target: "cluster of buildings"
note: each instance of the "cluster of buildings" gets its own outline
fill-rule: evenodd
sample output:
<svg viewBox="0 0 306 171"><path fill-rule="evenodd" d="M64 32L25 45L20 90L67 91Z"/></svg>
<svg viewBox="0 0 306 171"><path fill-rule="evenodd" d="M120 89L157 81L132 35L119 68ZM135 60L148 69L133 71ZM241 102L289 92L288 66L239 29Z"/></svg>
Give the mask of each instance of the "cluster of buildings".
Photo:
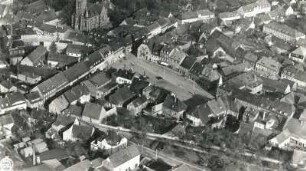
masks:
<svg viewBox="0 0 306 171"><path fill-rule="evenodd" d="M147 9L142 9L124 20L119 26L110 30L109 10L115 8L109 0L94 4L83 0L77 0L75 12L72 18L72 29L65 25L61 25L54 10L50 9L44 2L40 0L30 4L23 10L16 14L20 22L13 24L12 28L4 26L0 31L2 37L11 36L13 41L6 44L10 46L8 55L1 66L0 97L0 138L14 138L14 134L27 126L32 127L42 120L44 124L49 126L43 137L62 146L69 142L80 142L89 144L91 151L106 151L109 157L90 160L82 155L77 162L67 167L60 163L72 156L59 148L50 148L45 139L24 137L14 145L15 151L25 159L31 158L35 168L39 170L75 170L79 168L103 170L136 170L140 165L141 159L144 166L150 168L151 164L143 160L137 146L124 137L114 132L100 132L93 126L98 126L114 115L130 113L136 116L145 115L178 121L184 119L189 126L196 127L206 126L220 130L231 125L230 120L234 119L238 124L234 132L241 135L251 135L251 139L259 135L266 138L266 146L284 150L293 151L292 163L294 166L301 165L305 151L306 142L305 123L306 106L305 100L306 74L305 67L306 47L305 32L285 23L294 16L298 19L305 14L305 1L280 2L260 0L240 7L236 10L217 14L212 10L205 9L194 11L183 11L180 17L169 12L154 18ZM153 84L145 76L128 69L114 69L109 66L125 57L126 54L132 52L141 60L170 69L186 78L192 80L213 95L214 99L197 101L191 104L178 98L175 93ZM107 38L107 45L95 48L88 41L89 37ZM18 112L35 111L41 110L57 116L53 120L36 113L19 115ZM103 29L108 30L103 36L93 30ZM173 170L183 170L187 166L181 165ZM90 32L86 38L80 31ZM56 42L55 53L53 47L52 42ZM9 65L15 70L10 70Z"/></svg>

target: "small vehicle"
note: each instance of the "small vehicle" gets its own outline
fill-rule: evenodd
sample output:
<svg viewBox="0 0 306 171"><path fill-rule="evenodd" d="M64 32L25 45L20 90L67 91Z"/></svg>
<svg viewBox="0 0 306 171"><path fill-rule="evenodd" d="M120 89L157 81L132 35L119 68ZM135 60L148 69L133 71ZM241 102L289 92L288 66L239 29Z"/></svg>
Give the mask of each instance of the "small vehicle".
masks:
<svg viewBox="0 0 306 171"><path fill-rule="evenodd" d="M160 76L156 76L156 79L159 80L164 79Z"/></svg>

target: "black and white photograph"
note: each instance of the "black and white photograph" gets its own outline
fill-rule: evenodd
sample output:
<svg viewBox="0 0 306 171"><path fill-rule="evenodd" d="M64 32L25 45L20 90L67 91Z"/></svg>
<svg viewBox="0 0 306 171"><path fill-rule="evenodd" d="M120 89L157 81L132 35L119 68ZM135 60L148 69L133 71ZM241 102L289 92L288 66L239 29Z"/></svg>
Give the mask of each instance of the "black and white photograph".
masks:
<svg viewBox="0 0 306 171"><path fill-rule="evenodd" d="M306 171L306 0L0 0L0 171Z"/></svg>

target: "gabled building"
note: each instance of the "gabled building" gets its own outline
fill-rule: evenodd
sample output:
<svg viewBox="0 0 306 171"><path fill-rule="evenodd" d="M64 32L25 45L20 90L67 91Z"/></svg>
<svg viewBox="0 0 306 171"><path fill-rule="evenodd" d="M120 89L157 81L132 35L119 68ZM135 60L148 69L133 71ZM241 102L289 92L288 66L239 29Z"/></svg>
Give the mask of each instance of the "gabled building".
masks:
<svg viewBox="0 0 306 171"><path fill-rule="evenodd" d="M16 92L17 91L17 87L13 85L11 81L9 81L3 80L0 84L0 91L1 93L5 93Z"/></svg>
<svg viewBox="0 0 306 171"><path fill-rule="evenodd" d="M215 14L207 9L203 9L205 10L200 10L196 11L186 12L182 13L182 24L191 23L199 21L206 22L210 22L214 20L215 18Z"/></svg>
<svg viewBox="0 0 306 171"><path fill-rule="evenodd" d="M101 124L102 120L107 117L109 116L103 106L102 106L98 104L92 103L86 103L82 114L82 120L86 121L87 122L92 123Z"/></svg>
<svg viewBox="0 0 306 171"><path fill-rule="evenodd" d="M281 78L283 79L287 79L291 81L292 81L297 84L297 86L301 88L306 87L306 72L304 71L299 70L297 69L293 66L289 67L284 68L281 74Z"/></svg>
<svg viewBox="0 0 306 171"><path fill-rule="evenodd" d="M246 17L254 17L259 14L263 13L267 13L271 11L271 4L266 0L257 0L256 2L248 4L239 8L237 11L241 16Z"/></svg>
<svg viewBox="0 0 306 171"><path fill-rule="evenodd" d="M13 92L15 93L6 94L6 96L1 98L0 99L0 114L3 114L8 112L11 111L25 109L27 108L27 105L25 97L19 92Z"/></svg>
<svg viewBox="0 0 306 171"><path fill-rule="evenodd" d="M69 102L67 100L64 95L62 95L58 97L53 100L49 105L49 111L50 113L61 114L61 112L69 106Z"/></svg>
<svg viewBox="0 0 306 171"><path fill-rule="evenodd" d="M304 121L298 121L300 120L294 118L290 118L286 123L281 133L279 134L275 137L270 140L269 141L270 144L277 147L281 149L288 150L300 149L304 151L305 151L306 141L306 136L305 127L306 125Z"/></svg>
<svg viewBox="0 0 306 171"><path fill-rule="evenodd" d="M86 142L94 133L95 129L92 127L91 126L79 125L74 124L67 130L63 132L63 140L66 141L70 141L74 142L79 140L80 141Z"/></svg>
<svg viewBox="0 0 306 171"><path fill-rule="evenodd" d="M86 86L78 85L65 92L64 95L70 105L74 105L78 102L82 104L83 104L90 101L90 93L87 87Z"/></svg>
<svg viewBox="0 0 306 171"><path fill-rule="evenodd" d="M306 47L302 46L299 47L293 51L289 53L289 59L291 59L297 62L303 63L305 61L306 53Z"/></svg>
<svg viewBox="0 0 306 171"><path fill-rule="evenodd" d="M139 150L138 150L136 145L131 145L133 146L130 146L115 153L110 156L102 162L102 166L101 167L111 171L129 170L133 170L137 168L139 168L138 167L140 163L140 155Z"/></svg>
<svg viewBox="0 0 306 171"><path fill-rule="evenodd" d="M284 24L281 24L276 22L272 22L263 26L263 32L267 34L270 34L274 36L292 44L294 44L301 39L305 39L305 34L298 31Z"/></svg>
<svg viewBox="0 0 306 171"><path fill-rule="evenodd" d="M255 66L255 71L260 75L267 78L275 80L279 79L279 76L280 70L282 66L279 62L275 60L270 57L271 58L266 57L264 57L259 60L259 62L258 60Z"/></svg>
<svg viewBox="0 0 306 171"><path fill-rule="evenodd" d="M99 150L105 150L110 154L112 154L118 151L127 147L127 142L128 142L127 138L120 136L117 132L111 131L110 131L106 134L108 135L103 135L98 138L94 140L90 143L90 149L94 151Z"/></svg>
<svg viewBox="0 0 306 171"><path fill-rule="evenodd" d="M66 55L73 57L79 58L83 58L89 54L90 52L90 48L84 45L70 44L69 43L66 49Z"/></svg>
<svg viewBox="0 0 306 171"><path fill-rule="evenodd" d="M47 50L46 48L42 46L38 46L37 48L21 61L21 64L24 65L33 66L35 67L43 65L46 59L47 55Z"/></svg>
<svg viewBox="0 0 306 171"><path fill-rule="evenodd" d="M147 106L148 102L147 98L144 96L140 96L142 97L139 97L132 101L131 103L127 105L127 109L132 112L132 113L137 114L141 113L143 109Z"/></svg>
<svg viewBox="0 0 306 171"><path fill-rule="evenodd" d="M118 88L115 93L110 95L109 98L109 102L113 105L111 106L118 107L124 107L122 106L126 105L136 96L135 93L132 92L128 87L124 86L125 87Z"/></svg>
<svg viewBox="0 0 306 171"><path fill-rule="evenodd" d="M187 105L183 102L173 95L168 95L163 103L162 109L163 113L164 116L168 117L172 117L178 119L183 116L183 114L186 110L187 109Z"/></svg>

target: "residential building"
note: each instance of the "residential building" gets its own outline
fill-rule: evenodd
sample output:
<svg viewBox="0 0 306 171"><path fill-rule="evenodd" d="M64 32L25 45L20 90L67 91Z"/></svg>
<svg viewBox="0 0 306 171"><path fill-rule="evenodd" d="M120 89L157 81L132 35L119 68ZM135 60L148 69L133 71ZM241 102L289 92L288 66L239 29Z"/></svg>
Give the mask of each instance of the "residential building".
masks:
<svg viewBox="0 0 306 171"><path fill-rule="evenodd" d="M147 106L148 102L147 98L145 96L141 96L139 97L134 100L129 104L127 105L127 109L132 112L132 113L137 114L141 113L143 109Z"/></svg>
<svg viewBox="0 0 306 171"><path fill-rule="evenodd" d="M292 66L284 68L281 74L281 78L283 79L287 79L297 84L297 86L301 88L306 87L306 72L304 71L299 70L294 67L295 66Z"/></svg>
<svg viewBox="0 0 306 171"><path fill-rule="evenodd" d="M306 47L302 46L301 46L297 48L293 51L289 53L289 59L291 59L297 62L303 63L305 61L306 53Z"/></svg>
<svg viewBox="0 0 306 171"><path fill-rule="evenodd" d="M263 26L263 32L267 34L270 34L287 42L294 44L301 39L305 39L305 34L298 31L284 24L281 24L276 22L272 22Z"/></svg>
<svg viewBox="0 0 306 171"><path fill-rule="evenodd" d="M17 91L17 87L13 85L11 81L9 81L3 80L0 84L0 91L1 93L5 93L16 92Z"/></svg>
<svg viewBox="0 0 306 171"><path fill-rule="evenodd" d="M78 102L82 104L83 104L90 101L90 93L86 86L80 85L78 85L65 92L64 95L70 105L74 105L78 103Z"/></svg>
<svg viewBox="0 0 306 171"><path fill-rule="evenodd" d="M10 111L17 110L26 109L27 107L26 99L24 97L20 92L13 92L5 95L7 96L0 98L0 114L4 114Z"/></svg>
<svg viewBox="0 0 306 171"><path fill-rule="evenodd" d="M82 141L86 142L94 133L95 129L92 127L91 126L79 125L73 124L70 128L63 132L63 140L66 141L71 141L73 142L78 141Z"/></svg>
<svg viewBox="0 0 306 171"><path fill-rule="evenodd" d="M90 50L90 48L84 45L70 44L68 44L66 48L66 55L73 57L79 58L83 58L89 54Z"/></svg>
<svg viewBox="0 0 306 171"><path fill-rule="evenodd" d="M176 97L174 96L176 95L168 95L163 103L162 107L163 115L168 117L172 117L178 119L183 116L183 114L186 110L187 109L187 105Z"/></svg>
<svg viewBox="0 0 306 171"><path fill-rule="evenodd" d="M109 7L106 3L96 3L98 4L87 2L87 0L77 0L76 3L76 10L72 17L72 24L74 28L74 29L82 31L89 31L96 28L100 28L108 25L110 22L108 15L108 11ZM109 2L110 4L110 1L106 1Z"/></svg>
<svg viewBox="0 0 306 171"><path fill-rule="evenodd" d="M49 111L50 113L61 114L61 113L64 109L68 108L69 104L69 102L67 100L64 95L62 95L58 97L53 100L49 105Z"/></svg>
<svg viewBox="0 0 306 171"><path fill-rule="evenodd" d="M82 115L82 119L87 122L92 123L100 124L103 119L109 116L103 106L102 106L98 104L88 102L87 104L86 102Z"/></svg>
<svg viewBox="0 0 306 171"><path fill-rule="evenodd" d="M275 80L279 79L279 76L280 70L282 66L279 62L275 60L270 57L264 57L257 61L257 62L255 66L255 71L262 76L267 78Z"/></svg>
<svg viewBox="0 0 306 171"><path fill-rule="evenodd" d="M288 120L283 128L282 132L280 133L275 137L270 140L269 139L270 144L277 147L281 149L288 150L300 149L304 151L306 146L305 127L306 125L304 121L298 121L300 120L293 118L288 119Z"/></svg>
<svg viewBox="0 0 306 171"><path fill-rule="evenodd" d="M90 149L94 151L99 149L101 150L105 150L110 154L112 154L118 151L127 147L127 142L128 142L127 138L120 136L117 132L111 131L109 131L106 136L101 136L97 139L92 141L90 144Z"/></svg>
<svg viewBox="0 0 306 171"><path fill-rule="evenodd" d="M259 14L263 13L267 13L271 11L271 4L266 0L257 0L257 1L246 5L241 7L237 10L238 13L244 17L254 17Z"/></svg>
<svg viewBox="0 0 306 171"><path fill-rule="evenodd" d="M224 12L220 13L218 17L220 18L221 22L225 25L229 25L234 21L241 19L241 15L238 12L234 11L232 12Z"/></svg>
<svg viewBox="0 0 306 171"><path fill-rule="evenodd" d="M137 169L140 163L140 154L138 150L136 145L132 145L113 154L103 161L101 167L111 171L134 170Z"/></svg>
<svg viewBox="0 0 306 171"><path fill-rule="evenodd" d="M110 95L109 98L109 102L113 105L111 106L118 107L122 107L126 105L135 97L135 93L132 92L128 87L124 86L125 87L118 88L115 93Z"/></svg>
<svg viewBox="0 0 306 171"><path fill-rule="evenodd" d="M26 95L27 106L30 108L38 108L43 105L43 101L40 96L38 92L30 92L30 93Z"/></svg>
<svg viewBox="0 0 306 171"><path fill-rule="evenodd" d="M42 46L38 46L37 48L22 60L21 63L23 65L33 66L35 67L43 65L46 59L47 55L47 50L46 48Z"/></svg>
<svg viewBox="0 0 306 171"><path fill-rule="evenodd" d="M202 10L188 12L184 12L182 15L182 24L191 23L199 21L206 22L210 22L214 20L215 18L215 14L207 9Z"/></svg>
<svg viewBox="0 0 306 171"><path fill-rule="evenodd" d="M134 73L130 70L124 70L120 69L118 70L114 73L113 74L112 76L115 78L117 84L130 84L132 83L132 79L134 78L135 73Z"/></svg>
<svg viewBox="0 0 306 171"><path fill-rule="evenodd" d="M12 115L10 114L6 114L8 115L0 115L0 139L4 138L8 138L12 136L12 129L14 125L14 119Z"/></svg>

